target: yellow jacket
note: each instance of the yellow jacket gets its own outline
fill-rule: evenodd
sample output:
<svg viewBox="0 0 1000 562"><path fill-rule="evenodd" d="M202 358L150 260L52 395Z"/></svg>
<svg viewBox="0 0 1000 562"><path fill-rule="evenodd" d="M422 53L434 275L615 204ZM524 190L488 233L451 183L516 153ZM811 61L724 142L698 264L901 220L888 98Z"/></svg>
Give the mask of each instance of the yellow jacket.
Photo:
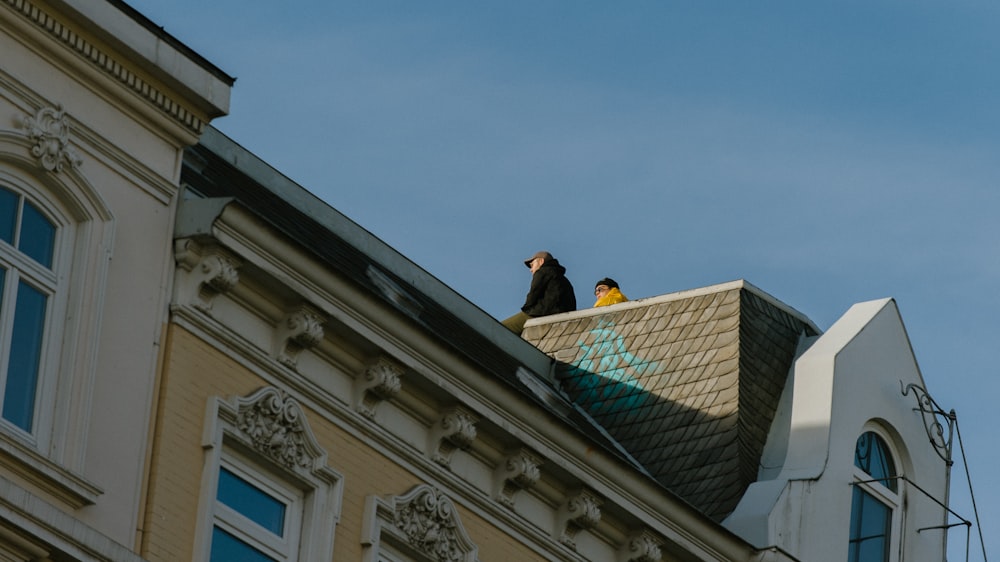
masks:
<svg viewBox="0 0 1000 562"><path fill-rule="evenodd" d="M599 307L628 301L627 297L621 293L618 288L611 288L606 294L595 302L594 307Z"/></svg>

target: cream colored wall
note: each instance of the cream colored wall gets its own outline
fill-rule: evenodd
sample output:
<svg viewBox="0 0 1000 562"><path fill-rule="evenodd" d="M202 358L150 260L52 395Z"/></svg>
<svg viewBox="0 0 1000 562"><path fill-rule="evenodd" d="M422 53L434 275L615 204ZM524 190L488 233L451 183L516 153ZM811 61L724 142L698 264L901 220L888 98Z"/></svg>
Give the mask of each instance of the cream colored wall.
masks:
<svg viewBox="0 0 1000 562"><path fill-rule="evenodd" d="M100 321L86 327L73 341L53 342L56 346L76 346L80 351L69 359L86 358L82 363L61 366L70 387L61 391L75 395L70 428L82 427L79 438L70 439L60 463L102 490L95 504L73 512L76 517L122 545L133 546L138 523L156 370L173 269L172 234L182 148L197 141L197 132L162 109L171 104L198 114L202 123L209 119L196 93L182 94L164 79L156 79L145 70L154 67L102 40L103 23L113 22L133 48L174 52L108 3L71 0L65 4L84 8L95 21L82 21L59 10L64 4L0 4L0 131L22 136L21 119L44 107L61 107L71 122L69 138L82 163L74 172L93 188L100 205L106 206L108 242L100 244L103 255L83 256L73 265L93 268L98 297L80 305L93 308L92 317ZM196 75L203 85L188 84L191 93L208 87L215 98L228 100L228 87L187 61L176 65ZM98 53L114 63L103 66L93 62ZM144 83L149 97L133 87ZM55 173L55 182L69 172ZM152 100L157 97L166 105L158 106ZM39 168L36 174L53 174Z"/></svg>
<svg viewBox="0 0 1000 562"><path fill-rule="evenodd" d="M166 358L158 406L146 515L140 554L152 562L189 559L194 549L195 524L200 502L211 502L212 498L199 498L204 455L201 447L203 426L208 401L217 396L246 396L265 384L264 380L226 354L182 327L171 325L166 346ZM314 411L307 410L308 424L323 449L328 453L329 466L343 475L344 485L340 520L335 531L334 560L361 560L362 515L368 495L389 496L401 495L421 483L413 474L360 439L329 422ZM465 508L457 506L461 523L477 546L480 560L543 560L514 538Z"/></svg>

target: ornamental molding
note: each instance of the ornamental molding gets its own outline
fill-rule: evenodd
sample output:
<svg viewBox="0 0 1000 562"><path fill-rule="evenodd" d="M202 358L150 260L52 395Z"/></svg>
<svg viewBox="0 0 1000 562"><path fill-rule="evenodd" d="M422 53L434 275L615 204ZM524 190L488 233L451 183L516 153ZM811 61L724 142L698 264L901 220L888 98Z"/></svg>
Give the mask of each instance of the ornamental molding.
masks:
<svg viewBox="0 0 1000 562"><path fill-rule="evenodd" d="M479 418L470 410L462 406L454 406L444 412L442 416L430 431L430 453L432 460L445 467L450 466L451 459L455 451L459 449L467 449L477 437L477 431L475 426Z"/></svg>
<svg viewBox="0 0 1000 562"><path fill-rule="evenodd" d="M82 165L82 160L70 144L70 123L68 115L63 111L60 103L53 107L44 107L39 109L34 116L24 116L20 121L31 143L30 153L38 159L41 167L50 172L58 173L63 171L65 167L76 168Z"/></svg>
<svg viewBox="0 0 1000 562"><path fill-rule="evenodd" d="M191 132L197 135L202 133L207 122L196 116L140 76L124 67L119 61L84 38L38 6L28 0L1 0L9 7L37 29L79 56L97 70L136 95L150 103Z"/></svg>
<svg viewBox="0 0 1000 562"><path fill-rule="evenodd" d="M393 543L403 544L436 562L476 562L478 547L472 542L461 521L453 503L444 493L426 483L415 487L405 494L384 499L372 496L367 499L363 524L362 541L367 547L364 557L365 561L381 560L380 553Z"/></svg>
<svg viewBox="0 0 1000 562"><path fill-rule="evenodd" d="M540 477L540 469L541 457L526 449L521 449L506 456L494 472L494 498L503 505L510 508L514 507L514 498L517 492L530 488L536 484Z"/></svg>
<svg viewBox="0 0 1000 562"><path fill-rule="evenodd" d="M374 418L377 406L380 402L391 399L401 391L401 378L405 372L401 365L385 356L381 356L367 366L362 374L354 380L354 409L369 419Z"/></svg>
<svg viewBox="0 0 1000 562"><path fill-rule="evenodd" d="M217 245L202 245L192 239L175 240L175 259L178 265L176 294L177 304L189 305L205 313L211 313L213 301L220 294L231 291L239 282L238 270L243 263L235 255Z"/></svg>
<svg viewBox="0 0 1000 562"><path fill-rule="evenodd" d="M278 464L292 470L311 470L315 467L324 465L326 454L319 445L309 427L304 413L298 402L282 391L273 387L266 387L249 396L236 399L234 407L229 410L233 424L243 441L259 453L269 458Z"/></svg>
<svg viewBox="0 0 1000 562"><path fill-rule="evenodd" d="M592 528L600 522L601 516L600 507L603 501L593 492L585 488L566 498L565 502L559 509L556 533L557 540L566 546L575 550L576 546L575 539L580 531Z"/></svg>
<svg viewBox="0 0 1000 562"><path fill-rule="evenodd" d="M659 562L663 559L661 550L662 542L655 534L648 530L644 530L630 534L625 543L619 551L619 562Z"/></svg>
<svg viewBox="0 0 1000 562"><path fill-rule="evenodd" d="M298 357L303 350L315 347L323 339L324 333L322 326L327 319L317 310L304 304L297 309L287 314L279 323L275 332L275 360L294 370L297 366Z"/></svg>
<svg viewBox="0 0 1000 562"><path fill-rule="evenodd" d="M297 401L276 387L263 387L246 396L214 397L208 401L201 444L206 453L207 466L218 467L229 454L235 454L272 475L291 484L302 492L304 499L301 512L298 552L299 560L329 560L333 558L334 530L340 517L344 483L344 476L327 465L328 454L318 443L309 425L305 412ZM216 493L217 470L204 470L202 477L202 497L214 497ZM206 529L214 516L211 502L202 502L198 517L198 529ZM203 554L194 558L207 559L210 546L210 534L198 532L195 539Z"/></svg>

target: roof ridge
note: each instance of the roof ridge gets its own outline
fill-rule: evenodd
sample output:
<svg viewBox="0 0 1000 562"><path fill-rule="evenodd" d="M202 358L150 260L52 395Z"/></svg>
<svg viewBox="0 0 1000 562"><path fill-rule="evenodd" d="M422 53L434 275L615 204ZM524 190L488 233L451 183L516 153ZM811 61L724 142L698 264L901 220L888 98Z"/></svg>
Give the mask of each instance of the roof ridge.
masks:
<svg viewBox="0 0 1000 562"><path fill-rule="evenodd" d="M554 322L582 318L604 314L613 310L619 311L644 307L738 289L746 290L765 300L770 304L808 325L818 334L823 333L808 316L744 279L739 279L702 287L631 300L603 307L589 308L547 316L529 319L525 326L532 326Z"/></svg>

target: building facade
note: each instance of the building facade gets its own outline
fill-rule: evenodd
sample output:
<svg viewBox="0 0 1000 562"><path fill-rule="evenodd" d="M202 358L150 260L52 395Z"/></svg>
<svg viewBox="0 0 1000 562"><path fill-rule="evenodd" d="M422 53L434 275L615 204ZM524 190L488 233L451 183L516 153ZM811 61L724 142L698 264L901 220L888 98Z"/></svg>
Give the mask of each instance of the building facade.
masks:
<svg viewBox="0 0 1000 562"><path fill-rule="evenodd" d="M0 4L0 464L0 560L298 560L425 561L562 560L636 562L707 560L942 560L945 533L922 530L946 523L947 471L914 398L925 388L893 301L858 304L824 334L802 315L744 281L530 321L521 339L400 254L207 124L226 112L233 79L121 2L3 0Z"/></svg>
<svg viewBox="0 0 1000 562"><path fill-rule="evenodd" d="M0 377L3 405L0 423L0 503L3 555L10 559L139 560L135 547L148 475L147 460L155 391L174 264L171 250L183 148L196 142L206 123L227 111L231 79L120 3L76 1L50 3L6 0L0 3L0 209L3 234L0 244Z"/></svg>

